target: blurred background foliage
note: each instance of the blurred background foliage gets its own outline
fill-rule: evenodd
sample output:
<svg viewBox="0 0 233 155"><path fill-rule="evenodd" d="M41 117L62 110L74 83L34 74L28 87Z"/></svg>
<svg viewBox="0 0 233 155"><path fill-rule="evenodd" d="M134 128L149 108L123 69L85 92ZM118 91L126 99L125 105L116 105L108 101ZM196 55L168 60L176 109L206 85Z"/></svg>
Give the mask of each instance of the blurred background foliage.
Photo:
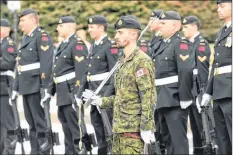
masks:
<svg viewBox="0 0 233 155"><path fill-rule="evenodd" d="M114 33L113 24L120 16L130 14L135 15L139 19L142 24L143 29L147 24L151 10L156 9L171 10L178 11L182 17L191 15L195 15L199 17L201 21L201 31L202 33L210 43L214 42L216 33L220 28L223 22L218 19L217 12L217 8L216 1L210 1L205 0L199 1L190 1L186 0L178 1L119 1L27 1L23 0L25 1L21 1L21 10L27 8L31 8L35 9L39 13L40 19L40 26L46 30L53 38L55 43L57 38L56 26L55 22L57 22L59 17L66 15L71 15L75 17L78 24L78 29L87 29L87 21L88 17L98 14L106 17L109 24L108 33L110 37L114 37ZM13 15L8 9L6 4L1 0L1 18L7 18L13 23ZM152 35L151 31L147 31L143 37L145 39L150 39Z"/></svg>

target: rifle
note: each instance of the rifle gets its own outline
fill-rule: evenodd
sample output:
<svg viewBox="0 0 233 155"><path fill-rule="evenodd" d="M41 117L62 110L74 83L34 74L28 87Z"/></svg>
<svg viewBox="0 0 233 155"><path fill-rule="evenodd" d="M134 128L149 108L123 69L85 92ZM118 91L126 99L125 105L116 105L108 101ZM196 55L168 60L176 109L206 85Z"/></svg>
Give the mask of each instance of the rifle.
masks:
<svg viewBox="0 0 233 155"><path fill-rule="evenodd" d="M29 137L28 132L26 128L21 128L19 115L17 107L17 96L14 100L10 100L10 101L12 105L13 112L16 128L17 129L8 131L7 130L7 134L10 135L14 135L15 137L15 139L10 143L11 147L14 147L18 141L21 145L22 154L24 155L25 154L25 150L23 144L24 141L28 141L29 139ZM11 94L10 92L9 94Z"/></svg>
<svg viewBox="0 0 233 155"><path fill-rule="evenodd" d="M161 155L162 154L160 149L160 145L159 141L155 141L157 142L152 142L148 144L144 144L144 154L155 155Z"/></svg>
<svg viewBox="0 0 233 155"><path fill-rule="evenodd" d="M214 120L213 114L213 110L211 105L207 105L209 106L201 106L201 113L203 129L202 137L203 143L204 144L202 148L204 149L204 154L209 155L216 155L218 147L216 143L215 123ZM198 100L201 104L202 96L204 93L204 88L200 88L200 94L198 96Z"/></svg>
<svg viewBox="0 0 233 155"><path fill-rule="evenodd" d="M78 119L81 119L79 120L80 132L80 138L83 143L85 147L86 151L90 152L91 155L92 155L92 148L97 146L97 144L94 133L88 134L87 131L86 126L84 120L84 116L82 116L83 107L81 106L84 104L80 104L80 106L78 106L76 99L74 94L72 92L72 100L74 103L77 116ZM84 154L80 152L79 152L79 154ZM81 134L83 133L84 133L82 137Z"/></svg>
<svg viewBox="0 0 233 155"><path fill-rule="evenodd" d="M44 110L46 121L46 123L47 129L45 133L45 137L47 138L47 142L46 140L40 147L40 151L43 152L47 151L49 149L51 151L52 155L54 155L54 151L53 146L56 145L60 145L59 138L59 136L57 132L53 132L52 129L50 114L49 110L50 108L49 109L50 105L49 107L50 102L50 98L43 103L44 105ZM45 95L45 90L41 88L41 97L43 98Z"/></svg>

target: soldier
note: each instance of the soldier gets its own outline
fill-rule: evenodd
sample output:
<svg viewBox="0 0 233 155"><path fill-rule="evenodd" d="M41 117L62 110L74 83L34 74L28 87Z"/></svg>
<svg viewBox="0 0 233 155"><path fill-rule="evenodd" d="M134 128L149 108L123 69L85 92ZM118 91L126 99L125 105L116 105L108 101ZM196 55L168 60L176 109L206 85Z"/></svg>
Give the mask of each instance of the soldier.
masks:
<svg viewBox="0 0 233 155"><path fill-rule="evenodd" d="M85 89L89 89L95 91L100 84L105 78L108 74L115 64L117 58L118 50L111 42L106 33L107 29L107 22L105 18L99 15L95 15L88 19L88 31L91 38L95 40L90 49L87 59L88 64L85 75L81 83L81 85L77 95L77 99L81 97L82 93ZM98 154L104 155L108 153L104 127L100 114L95 106L91 106L91 122L94 127L97 139L98 145ZM106 82L108 83L101 89L100 95L104 96L105 91L110 84L110 82ZM107 109L108 118L112 121L112 109ZM110 95L107 91L105 95Z"/></svg>
<svg viewBox="0 0 233 155"><path fill-rule="evenodd" d="M208 43L200 33L199 31L200 29L200 23L199 19L195 16L189 16L184 18L182 22L183 26L183 32L185 37L189 39L193 44L193 52L194 66L193 75L194 73L193 93L194 101L190 107L189 110L189 115L191 128L193 136L193 140L194 152L192 152L196 155L201 155L203 154L203 150L201 149L202 145L202 141L201 137L202 131L202 125L200 111L200 104L195 102L199 100L195 98L200 94L201 90L205 90L207 84L209 69L210 52L210 48Z"/></svg>
<svg viewBox="0 0 233 155"><path fill-rule="evenodd" d="M149 56L151 56L151 54L149 48L150 45L149 40L140 39L137 43L138 47L139 45L140 50L141 50Z"/></svg>
<svg viewBox="0 0 233 155"><path fill-rule="evenodd" d="M181 27L181 18L178 12L172 11L167 11L161 14L160 21L160 27L159 29L163 37L163 41L158 49L155 53L154 58L156 73L156 77L155 82L157 90L157 103L156 108L158 111L158 116L160 120L163 137L167 150L167 154L188 154L189 152L187 134L187 120L188 112L187 107L191 105L193 97L191 91L193 78L192 69L192 63L190 58L190 52L192 49L191 45L186 39L179 36L179 31Z"/></svg>
<svg viewBox="0 0 233 155"><path fill-rule="evenodd" d="M113 143L112 154L143 154L143 144L142 139L146 143L150 143L150 141L155 141L154 134L152 133L155 130L153 116L153 110L152 106L156 101L156 92L154 82L154 69L153 64L151 60L145 53L141 51L137 45L137 40L140 34L141 26L136 17L129 15L120 18L115 24L115 28L117 32L115 37L117 44L117 46L123 48L124 55L120 58L119 62L119 66L115 73L114 77L115 95L108 97L93 96L91 104L105 108L111 107L114 111L113 114ZM86 90L83 94L83 98L87 98L93 93L89 90Z"/></svg>
<svg viewBox="0 0 233 155"><path fill-rule="evenodd" d="M29 125L30 133L31 154L47 153L39 151L39 146L43 144L46 140L45 136L46 126L44 111L40 104L41 98L40 89L47 89L52 69L53 55L53 44L51 39L49 35L43 30L39 26L39 19L38 15L36 11L32 9L24 9L20 14L20 19L19 26L25 35L22 42L21 46L18 52L18 63L16 77L14 84L11 98L14 99L18 93L22 94L23 100L24 111L25 117Z"/></svg>
<svg viewBox="0 0 233 155"><path fill-rule="evenodd" d="M224 20L224 25L221 29L217 35L214 47L215 52L214 55L214 60L211 71L205 94L204 93L203 98L201 104L203 106L210 104L210 100L213 99L213 110L216 127L217 144L219 148L218 154L232 154L232 24L231 22L232 18L231 14L232 6L231 7L232 0L217 0L218 9L217 10L219 18L220 19Z"/></svg>
<svg viewBox="0 0 233 155"><path fill-rule="evenodd" d="M80 131L78 122L78 118L75 109L72 108L72 94L77 93L80 85L80 81L84 73L84 69L86 65L85 59L87 55L88 51L86 46L84 42L80 38L76 37L75 33L76 29L76 22L72 16L64 16L59 19L58 23L57 30L60 36L65 39L61 43L55 56L55 60L53 68L53 82L49 86L47 97L43 99L45 100L56 93L57 93L58 117L62 125L63 130L65 137L64 141L65 147L65 154L78 154L81 150L79 149Z"/></svg>
<svg viewBox="0 0 233 155"><path fill-rule="evenodd" d="M14 140L14 136L12 135L7 135L7 131L10 131L15 129L14 117L12 108L10 104L9 103L9 93L12 88L13 78L13 71L15 67L15 60L16 56L17 48L13 41L9 38L10 28L10 22L6 19L1 19L0 24L0 37L1 41L0 43L1 47L0 52L0 85L1 113L0 119L1 127L1 154L14 154L15 150L15 146L10 146L10 143Z"/></svg>
<svg viewBox="0 0 233 155"><path fill-rule="evenodd" d="M161 15L163 11L164 10L153 10L150 15L150 18L149 22L152 22L150 26L150 30L153 32L153 36L150 42L150 52L153 60L153 57L159 46L162 41L161 33L159 31L159 18Z"/></svg>

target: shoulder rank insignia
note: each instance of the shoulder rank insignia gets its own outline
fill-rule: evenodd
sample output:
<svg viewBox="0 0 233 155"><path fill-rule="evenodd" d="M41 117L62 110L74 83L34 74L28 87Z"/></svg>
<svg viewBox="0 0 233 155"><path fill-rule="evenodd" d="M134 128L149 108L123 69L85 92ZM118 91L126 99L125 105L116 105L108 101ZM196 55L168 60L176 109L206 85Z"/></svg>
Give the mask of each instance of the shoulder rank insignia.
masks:
<svg viewBox="0 0 233 155"><path fill-rule="evenodd" d="M198 56L198 60L201 62L204 62L205 61L207 57L206 56L200 57L202 56Z"/></svg>
<svg viewBox="0 0 233 155"><path fill-rule="evenodd" d="M78 57L79 56L75 56L75 58L78 62L82 62L80 61L84 60L84 56Z"/></svg>
<svg viewBox="0 0 233 155"><path fill-rule="evenodd" d="M47 51L49 49L49 45L44 46L42 45L40 46L43 51Z"/></svg>
<svg viewBox="0 0 233 155"><path fill-rule="evenodd" d="M188 60L189 56L190 55L183 55L181 54L179 55L182 60L185 61L186 61L187 58Z"/></svg>

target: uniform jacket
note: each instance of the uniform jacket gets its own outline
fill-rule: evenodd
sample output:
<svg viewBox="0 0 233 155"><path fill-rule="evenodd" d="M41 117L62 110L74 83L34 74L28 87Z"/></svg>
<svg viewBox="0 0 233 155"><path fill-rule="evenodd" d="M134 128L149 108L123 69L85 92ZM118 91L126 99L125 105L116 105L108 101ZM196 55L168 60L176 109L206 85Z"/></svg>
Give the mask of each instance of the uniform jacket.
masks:
<svg viewBox="0 0 233 155"><path fill-rule="evenodd" d="M14 71L16 59L17 51L16 44L15 46L14 42L8 37L5 38L4 37L0 44L1 45L0 54L0 72L2 73L8 71ZM9 88L12 86L13 82L13 76L5 75L0 75L0 95L8 95L9 91Z"/></svg>
<svg viewBox="0 0 233 155"><path fill-rule="evenodd" d="M24 39L23 40L21 47L19 48L18 55L18 62L16 75L16 79L14 85L14 90L18 91L19 93L23 95L35 93L40 91L40 88L47 88L48 86L49 81L51 78L52 67L53 59L53 54L54 48L52 40L50 36L43 30L38 27L32 32L32 34L31 35ZM21 71L22 67L22 66L27 65L33 64L35 63L39 63L41 68L25 71Z"/></svg>

